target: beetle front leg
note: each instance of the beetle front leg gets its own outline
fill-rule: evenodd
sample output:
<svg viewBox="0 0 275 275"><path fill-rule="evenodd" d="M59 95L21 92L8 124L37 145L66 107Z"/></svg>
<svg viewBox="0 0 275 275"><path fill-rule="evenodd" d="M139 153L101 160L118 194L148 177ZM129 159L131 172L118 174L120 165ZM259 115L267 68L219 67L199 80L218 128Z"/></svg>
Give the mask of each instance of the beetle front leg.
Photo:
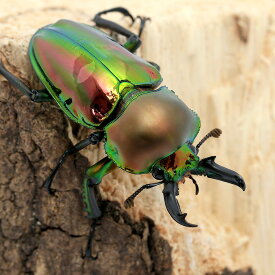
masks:
<svg viewBox="0 0 275 275"><path fill-rule="evenodd" d="M94 219L92 222L90 230L86 247L85 255L82 257L87 259L96 260L98 258L98 254L95 256L92 255L92 241L96 230L96 226L100 224L97 223L98 219Z"/></svg>
<svg viewBox="0 0 275 275"><path fill-rule="evenodd" d="M51 187L52 182L58 170L64 162L69 155L73 154L78 152L89 145L95 145L99 143L103 138L104 136L104 132L102 131L98 131L100 132L95 132L93 133L87 138L81 141L74 146L65 151L61 157L60 158L56 166L52 171L48 178L45 181L43 185L48 191L51 195L52 193L53 195L54 191Z"/></svg>
<svg viewBox="0 0 275 275"><path fill-rule="evenodd" d="M6 69L0 61L0 74L2 74L13 86L17 88L21 91L33 101L36 102L48 102L53 100L53 99L49 92L45 89L39 90L31 89L25 85L22 81Z"/></svg>
<svg viewBox="0 0 275 275"><path fill-rule="evenodd" d="M101 212L98 205L95 194L95 188L101 181L104 176L113 170L117 167L112 160L107 157L101 160L94 165L87 169L84 180L83 185L83 200L86 206L85 210L88 214L88 218L93 219L92 227L90 231L85 256L85 258L93 259L93 260L97 259L97 256L92 256L92 241L97 223L101 216Z"/></svg>
<svg viewBox="0 0 275 275"><path fill-rule="evenodd" d="M95 187L100 183L103 177L117 167L112 160L111 160L107 157L106 157L101 160L92 166L87 169L86 172L83 184L83 199L86 206L85 210L88 214L88 218L94 219L99 217L101 216L101 212L99 208L98 207L94 191Z"/></svg>

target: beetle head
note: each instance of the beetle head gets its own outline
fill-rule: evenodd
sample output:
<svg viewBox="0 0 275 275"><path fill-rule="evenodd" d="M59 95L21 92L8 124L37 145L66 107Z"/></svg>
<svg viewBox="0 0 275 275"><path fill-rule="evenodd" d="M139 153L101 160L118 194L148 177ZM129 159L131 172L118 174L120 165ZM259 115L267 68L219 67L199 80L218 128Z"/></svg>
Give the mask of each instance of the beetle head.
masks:
<svg viewBox="0 0 275 275"><path fill-rule="evenodd" d="M193 227L197 226L186 221L185 218L187 214L186 213L182 214L181 210L176 197L179 193L178 188L178 183L186 177L190 177L191 174L196 175L203 175L215 179L233 184L239 187L244 191L245 189L245 183L242 177L234 171L226 168L215 163L215 156L210 157L200 160L197 155L199 146L195 147L190 143L186 143L172 154L158 161L152 169L152 175L157 179L163 181L165 186L163 191L166 207L172 218L180 224L184 226Z"/></svg>
<svg viewBox="0 0 275 275"><path fill-rule="evenodd" d="M164 180L168 182L168 181L177 182L181 181L187 172L197 168L199 161L199 157L195 154L195 149L190 143L186 143L176 151L170 155L158 161L154 166L152 170L152 174L155 178L160 179L161 175Z"/></svg>

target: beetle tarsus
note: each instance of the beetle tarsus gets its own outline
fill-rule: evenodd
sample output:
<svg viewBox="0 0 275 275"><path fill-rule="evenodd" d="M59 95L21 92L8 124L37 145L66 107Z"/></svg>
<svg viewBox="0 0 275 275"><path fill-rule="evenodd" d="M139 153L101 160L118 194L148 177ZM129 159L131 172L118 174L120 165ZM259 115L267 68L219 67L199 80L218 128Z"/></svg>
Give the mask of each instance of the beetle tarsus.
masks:
<svg viewBox="0 0 275 275"><path fill-rule="evenodd" d="M90 230L87 244L84 258L86 259L93 260L97 260L98 258L98 252L95 257L91 254L93 254L92 247L93 249L92 243L95 232L96 226L101 224L96 222L98 222L98 219L94 219L91 226Z"/></svg>
<svg viewBox="0 0 275 275"><path fill-rule="evenodd" d="M148 17L138 16L135 18L135 22L137 18L138 19L140 20L140 25L139 29L138 36L141 37L143 31L146 23L146 21L151 21L151 18Z"/></svg>

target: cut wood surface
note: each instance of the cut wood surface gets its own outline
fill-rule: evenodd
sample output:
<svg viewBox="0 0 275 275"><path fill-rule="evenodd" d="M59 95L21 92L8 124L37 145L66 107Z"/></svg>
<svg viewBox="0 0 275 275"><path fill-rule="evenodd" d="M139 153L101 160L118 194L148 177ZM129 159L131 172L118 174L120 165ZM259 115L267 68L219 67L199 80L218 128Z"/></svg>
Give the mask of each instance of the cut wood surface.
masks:
<svg viewBox="0 0 275 275"><path fill-rule="evenodd" d="M92 274L135 274L216 274L225 268L232 270L243 270L251 274L250 267L258 274L275 274L275 238L273 232L275 226L274 199L275 190L274 173L274 133L275 47L275 1L216 1L141 1L129 3L129 1L84 1L80 2L58 1L4 1L0 2L0 58L7 68L32 88L42 88L28 60L27 49L30 38L38 28L64 18L90 24L90 19L98 11L117 6L125 6L135 15L151 16L142 37L143 45L137 54L160 65L165 85L171 89L192 109L197 112L201 119L202 127L195 144L210 130L218 126L223 132L220 138L207 141L200 149L200 158L217 155L217 162L240 173L246 181L248 189L244 192L232 185L200 177L196 178L200 188L199 196L194 195L194 185L188 182L180 186L179 202L183 211L188 213L188 221L199 224L195 229L185 228L175 223L166 211L161 186L145 191L136 199L134 208L126 211L123 207L123 201L139 187L154 180L150 175L131 175L119 169L104 178L99 189L103 201L104 219L96 234L96 248L100 257L97 263L84 261L80 256L85 247L90 222L84 217L80 191L82 178L86 168L104 156L103 146L89 147L67 161L56 177L54 186L58 191L56 197L50 197L40 186L64 150L88 135L90 131L69 121L54 103L37 104L29 101L21 92L12 87L0 75L0 108L1 116L0 139L0 274ZM130 22L118 15L109 16L127 27ZM131 30L137 29L135 24Z"/></svg>

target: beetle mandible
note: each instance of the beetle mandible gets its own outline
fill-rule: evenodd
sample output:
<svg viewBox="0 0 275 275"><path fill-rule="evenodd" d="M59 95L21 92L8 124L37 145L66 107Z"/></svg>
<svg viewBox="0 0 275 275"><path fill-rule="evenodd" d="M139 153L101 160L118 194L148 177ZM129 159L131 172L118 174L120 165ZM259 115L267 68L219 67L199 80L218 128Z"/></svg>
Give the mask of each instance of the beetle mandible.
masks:
<svg viewBox="0 0 275 275"><path fill-rule="evenodd" d="M95 130L90 136L66 151L61 157L57 165L45 182L44 185L51 194L55 191L50 186L56 173L68 155L75 153L87 146L103 141L107 156L94 165L87 169L83 183L83 197L88 215L92 219L100 218L101 212L97 204L94 191L95 186L101 182L103 177L117 167L134 174L151 173L158 182L144 185L129 197L125 202L126 209L134 205L134 199L143 189L147 189L164 184L163 195L168 212L175 221L184 226L193 227L197 226L186 221L186 213L182 213L176 198L178 194L178 183L189 177L196 186L196 195L199 191L197 183L191 175L204 175L208 177L236 185L245 191L245 183L241 176L236 172L216 164L214 156L202 159L198 157L199 148L210 136L217 137L222 133L217 128L208 133L196 146L192 145L200 129L200 120L197 114L186 106L176 95L173 91L164 86L158 87L162 81L159 65L144 60L133 54L141 44L140 37L146 22L150 18L140 17L135 18L122 6L97 13L94 19L96 26L109 29L126 37L128 42L121 46L117 41L95 27L63 19L39 29L33 36L29 45L29 55L30 61L35 71L45 88L41 90L30 89L20 80L12 74L0 63L0 73L34 102L42 102L54 100L70 119L82 125ZM100 17L110 12L119 12L131 19L133 24L137 18L141 21L138 36L118 24ZM85 256L93 258L89 245Z"/></svg>

